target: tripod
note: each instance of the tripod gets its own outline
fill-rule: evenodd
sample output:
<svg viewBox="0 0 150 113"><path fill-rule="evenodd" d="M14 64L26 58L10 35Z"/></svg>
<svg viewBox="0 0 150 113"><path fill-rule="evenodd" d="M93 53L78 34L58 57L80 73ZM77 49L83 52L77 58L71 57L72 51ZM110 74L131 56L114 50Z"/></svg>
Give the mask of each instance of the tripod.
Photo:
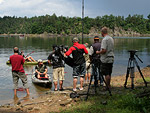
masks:
<svg viewBox="0 0 150 113"><path fill-rule="evenodd" d="M135 74L134 76L135 64L141 76L142 77L146 87L147 87L147 82L146 82L142 73L140 69L140 67L137 62L134 56L136 56L142 64L144 62L137 56L139 55L134 54L138 51L136 50L131 50L127 52L130 52L130 57L128 61L128 65L127 69L126 78L125 82L124 87L127 88L126 85L127 85L127 81L130 73L131 83L131 89L134 89L134 82Z"/></svg>
<svg viewBox="0 0 150 113"><path fill-rule="evenodd" d="M88 85L88 90L86 95L87 95L85 100L87 100L89 95L89 92L92 81L92 80L94 76L95 81L97 76L95 75L97 74L93 74L93 72L90 79L89 87ZM109 91L110 96L112 96L111 92L105 80L104 79L104 78L101 72L99 70L99 76L101 76L102 79L106 86L108 91ZM95 90L95 94L96 92L96 86L97 88L96 80L94 84ZM89 64L93 66L95 64ZM93 68L95 69L97 68ZM97 70L93 70L95 71ZM100 64L99 63L99 65L100 65ZM100 78L101 77L99 77L99 78Z"/></svg>

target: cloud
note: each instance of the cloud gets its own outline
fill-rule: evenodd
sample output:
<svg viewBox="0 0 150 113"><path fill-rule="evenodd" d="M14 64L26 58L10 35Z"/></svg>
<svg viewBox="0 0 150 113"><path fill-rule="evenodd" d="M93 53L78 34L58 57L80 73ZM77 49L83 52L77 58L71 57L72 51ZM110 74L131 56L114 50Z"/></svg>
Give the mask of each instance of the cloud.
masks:
<svg viewBox="0 0 150 113"><path fill-rule="evenodd" d="M36 16L47 15L45 14L51 15L55 13L58 16L62 16L60 15L72 17L76 16L77 17L81 17L82 15L82 0L0 0L0 15L1 17L6 16L10 16L25 17L23 16L31 17ZM117 15L124 16L128 16L129 14L133 15L134 14L138 14L143 15L146 17L149 13L150 9L149 4L150 4L150 0L123 0L84 0L84 4L85 8L84 12L85 18L86 16L93 17L107 15L114 14L112 15L119 16Z"/></svg>
<svg viewBox="0 0 150 113"><path fill-rule="evenodd" d="M0 5L3 1L4 0L0 0Z"/></svg>
<svg viewBox="0 0 150 113"><path fill-rule="evenodd" d="M35 16L39 16L48 14L51 15L54 13L59 16L61 15L66 16L72 17L75 16L81 16L81 8L77 8L80 6L79 2L74 1L74 2L71 0L6 0L2 2L1 2L2 0L0 2L0 16L17 16L22 17L26 16L30 17Z"/></svg>

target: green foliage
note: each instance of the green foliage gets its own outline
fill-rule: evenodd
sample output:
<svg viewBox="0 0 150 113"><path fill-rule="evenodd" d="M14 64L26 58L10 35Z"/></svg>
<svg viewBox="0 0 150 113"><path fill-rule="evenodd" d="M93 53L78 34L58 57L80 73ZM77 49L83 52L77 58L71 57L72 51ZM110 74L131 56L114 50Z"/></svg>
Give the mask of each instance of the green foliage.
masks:
<svg viewBox="0 0 150 113"><path fill-rule="evenodd" d="M130 30L138 32L142 34L149 33L150 33L150 13L147 17L148 19L143 18L143 15L132 15L134 16L129 15L125 19L123 16L119 16L107 15L101 16L103 17L98 16L95 18L93 18L85 17L83 20L79 17L71 17L73 18L61 16L57 17L56 14L52 14L54 15L36 16L31 18L23 17L17 17L13 16L13 17L8 16L0 17L0 34L9 33L17 33L36 34L41 34L45 32L49 33L58 34L78 34L82 32L82 21L84 22L84 34L89 34L90 30L94 27L94 28L99 30L104 26L108 27L113 30L114 30L115 27L120 27L126 31L130 29Z"/></svg>
<svg viewBox="0 0 150 113"><path fill-rule="evenodd" d="M69 112L76 113L109 113L148 113L150 110L150 98L148 97L140 98L136 97L134 93L139 93L138 89L132 92L126 91L127 90L122 90L122 94L115 94L111 97L108 95L103 95L99 96L101 95L94 96L89 98L88 101L80 101L76 104L78 105L73 106L69 109L65 111L61 111L64 113L71 113ZM105 102L108 104L103 104L101 103Z"/></svg>

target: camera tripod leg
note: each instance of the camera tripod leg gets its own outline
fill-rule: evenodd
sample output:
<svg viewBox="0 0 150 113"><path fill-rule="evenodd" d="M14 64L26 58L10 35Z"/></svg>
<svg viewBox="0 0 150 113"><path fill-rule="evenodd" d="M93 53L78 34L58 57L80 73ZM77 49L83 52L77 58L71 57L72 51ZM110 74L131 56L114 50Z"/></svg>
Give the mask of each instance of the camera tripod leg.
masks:
<svg viewBox="0 0 150 113"><path fill-rule="evenodd" d="M131 84L131 89L134 89L134 76L135 78L134 72L135 68L134 67L134 62L132 67L130 67L130 72Z"/></svg>
<svg viewBox="0 0 150 113"><path fill-rule="evenodd" d="M143 75L140 69L140 67L135 59L134 61L140 74L143 79L144 82L146 87L147 87L147 83L146 80L145 80Z"/></svg>
<svg viewBox="0 0 150 113"><path fill-rule="evenodd" d="M93 74L90 79L90 82L88 88L87 95L85 100L89 99L88 98L90 88L93 77Z"/></svg>
<svg viewBox="0 0 150 113"><path fill-rule="evenodd" d="M129 58L127 70L125 84L124 82L124 87L127 88L126 85L127 85L127 81L129 76L130 68L131 62Z"/></svg>
<svg viewBox="0 0 150 113"><path fill-rule="evenodd" d="M112 96L111 91L106 82L102 74L102 72L100 75L105 84L108 91L110 95L111 96Z"/></svg>

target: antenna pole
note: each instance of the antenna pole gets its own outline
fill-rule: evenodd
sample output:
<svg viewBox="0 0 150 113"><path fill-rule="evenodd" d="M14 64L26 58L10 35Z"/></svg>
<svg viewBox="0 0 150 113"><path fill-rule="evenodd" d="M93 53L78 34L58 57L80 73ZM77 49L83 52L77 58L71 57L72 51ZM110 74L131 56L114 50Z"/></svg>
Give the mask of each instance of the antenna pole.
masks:
<svg viewBox="0 0 150 113"><path fill-rule="evenodd" d="M83 37L84 25L84 0L82 0L82 45L84 43L83 41L84 35Z"/></svg>

